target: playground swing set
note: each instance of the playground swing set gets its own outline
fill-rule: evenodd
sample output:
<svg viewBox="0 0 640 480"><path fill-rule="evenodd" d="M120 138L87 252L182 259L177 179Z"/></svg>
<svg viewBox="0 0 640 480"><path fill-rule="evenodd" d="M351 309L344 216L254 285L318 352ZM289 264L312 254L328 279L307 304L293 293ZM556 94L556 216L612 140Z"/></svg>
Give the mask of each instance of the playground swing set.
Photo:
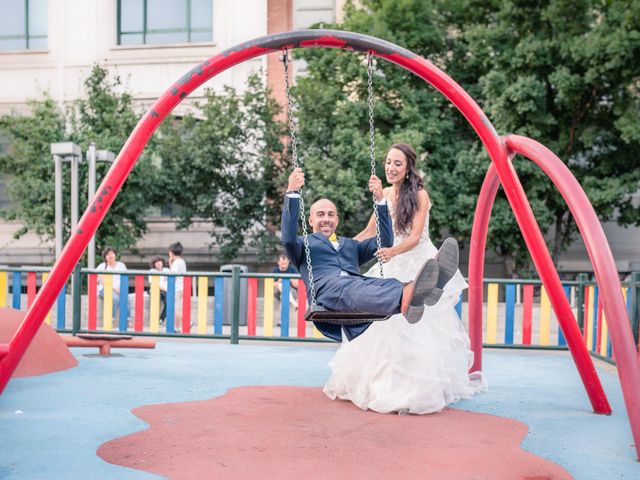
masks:
<svg viewBox="0 0 640 480"><path fill-rule="evenodd" d="M457 83L429 61L406 49L374 37L351 32L318 29L294 31L264 36L233 47L205 61L188 72L174 84L154 103L137 124L101 184L16 332L8 344L0 344L0 390L1 394L93 235L102 221L151 136L166 116L187 96L206 81L235 65L268 53L283 52L287 69L289 51L295 48L335 48L367 54L369 82L369 109L372 103L371 88L373 57L389 61L413 73L435 88L456 106L480 137L491 159L476 205L470 248L469 269L469 334L475 358L472 370L482 370L482 284L486 238L491 211L498 188L502 185L539 275L547 292L577 369L595 414L611 414L611 409L592 360L581 338L581 334L546 245L512 161L517 154L534 162L551 180L562 195L575 219L586 246L600 291L636 452L636 458L640 458L640 359L633 337L614 259L598 218L585 193L566 165L551 151L533 139L516 135L500 136L475 101ZM367 317L367 312L329 312L314 308L313 295L307 319L344 324L354 321L352 316L363 314L356 321L385 319ZM375 173L373 119L370 115L372 170ZM295 166L297 161L293 120L289 117Z"/></svg>

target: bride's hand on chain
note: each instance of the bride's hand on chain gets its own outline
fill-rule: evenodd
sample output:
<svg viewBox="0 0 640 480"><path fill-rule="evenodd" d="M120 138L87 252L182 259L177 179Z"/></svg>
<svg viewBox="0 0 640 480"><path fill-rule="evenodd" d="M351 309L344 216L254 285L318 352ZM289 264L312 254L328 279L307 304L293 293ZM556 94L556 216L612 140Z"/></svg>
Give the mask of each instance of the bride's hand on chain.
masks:
<svg viewBox="0 0 640 480"><path fill-rule="evenodd" d="M376 176L372 174L369 181L369 188L370 192L374 195L376 201L378 202L382 201L383 197L383 192L382 183L380 179Z"/></svg>
<svg viewBox="0 0 640 480"><path fill-rule="evenodd" d="M379 260L383 263L386 263L394 257L395 255L392 248L382 248L378 250L377 249L376 255Z"/></svg>

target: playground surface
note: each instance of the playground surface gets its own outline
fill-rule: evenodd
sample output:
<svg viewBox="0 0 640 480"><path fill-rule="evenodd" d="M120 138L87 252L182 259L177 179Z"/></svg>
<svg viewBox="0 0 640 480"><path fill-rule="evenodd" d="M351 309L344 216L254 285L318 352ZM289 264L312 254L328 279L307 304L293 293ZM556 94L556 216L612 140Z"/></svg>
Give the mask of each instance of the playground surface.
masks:
<svg viewBox="0 0 640 480"><path fill-rule="evenodd" d="M93 349L71 348L80 365L68 370L38 376L12 379L0 398L0 479L41 479L264 478L300 478L362 478L368 464L371 470L367 478L528 478L625 479L640 478L640 464L635 460L631 434L615 368L596 360L596 367L613 409L613 416L594 415L569 353L544 351L485 350L484 367L490 390L440 413L426 416L386 415L361 411L348 402L330 401L321 392L336 345L244 342L240 345L194 340L159 340L155 350L120 350L108 357L100 357ZM508 462L519 455L533 461L529 470L518 470ZM359 442L348 450L340 440Z"/></svg>

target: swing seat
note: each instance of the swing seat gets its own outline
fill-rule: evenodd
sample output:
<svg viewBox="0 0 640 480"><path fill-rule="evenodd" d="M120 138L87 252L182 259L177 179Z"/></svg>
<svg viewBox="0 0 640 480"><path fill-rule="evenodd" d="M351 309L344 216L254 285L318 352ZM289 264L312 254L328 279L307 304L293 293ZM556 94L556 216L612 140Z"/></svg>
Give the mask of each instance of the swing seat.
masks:
<svg viewBox="0 0 640 480"><path fill-rule="evenodd" d="M307 321L320 322L335 325L354 325L376 321L383 321L388 319L391 315L380 315L369 312L355 311L333 311L318 305L316 305L308 308L305 314L305 320Z"/></svg>

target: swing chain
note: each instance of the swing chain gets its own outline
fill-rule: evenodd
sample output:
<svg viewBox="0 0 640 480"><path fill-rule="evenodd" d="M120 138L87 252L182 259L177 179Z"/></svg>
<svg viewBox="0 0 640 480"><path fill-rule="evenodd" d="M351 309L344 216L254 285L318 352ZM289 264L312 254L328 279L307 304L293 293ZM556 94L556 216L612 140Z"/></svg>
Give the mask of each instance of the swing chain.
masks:
<svg viewBox="0 0 640 480"><path fill-rule="evenodd" d="M289 58L288 49L285 47L283 51L283 59L285 78L285 88L287 100L287 112L290 135L290 140L292 157L294 169L299 167L299 163L297 149L297 140L295 130L295 125L293 115L292 101L290 89L289 76ZM312 266L308 237L307 224L305 212L304 198L300 189L300 217L302 225L303 239L307 267L310 287L311 299L311 308L316 307L316 300Z"/></svg>
<svg viewBox="0 0 640 480"><path fill-rule="evenodd" d="M373 98L374 100L373 87L374 61L371 51L370 50L367 54L368 94L369 131L370 133L370 151L371 173L372 177L376 175L375 151L375 135ZM376 228L376 234L377 250L382 249L378 205L374 194L372 194ZM380 273L380 277L384 278L382 259L378 258L378 262Z"/></svg>

